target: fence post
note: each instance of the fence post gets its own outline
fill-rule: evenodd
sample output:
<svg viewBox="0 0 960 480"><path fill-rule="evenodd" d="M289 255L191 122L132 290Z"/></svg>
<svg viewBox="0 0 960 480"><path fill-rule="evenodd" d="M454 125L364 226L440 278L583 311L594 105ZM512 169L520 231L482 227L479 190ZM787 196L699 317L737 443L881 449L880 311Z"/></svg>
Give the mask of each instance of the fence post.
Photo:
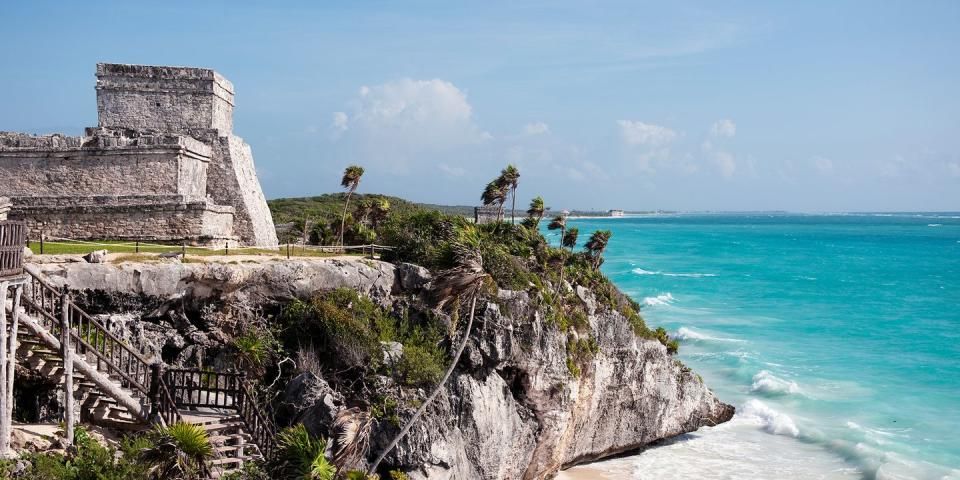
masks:
<svg viewBox="0 0 960 480"><path fill-rule="evenodd" d="M64 386L65 432L65 440L67 445L74 445L74 432L75 416L73 382L73 352L70 345L71 341L70 297L68 287L65 283L62 290L61 299L60 338L63 363Z"/></svg>
<svg viewBox="0 0 960 480"><path fill-rule="evenodd" d="M286 246L287 259L289 260L290 258L290 243L288 242Z"/></svg>
<svg viewBox="0 0 960 480"><path fill-rule="evenodd" d="M40 234L40 254L44 254L44 232L42 227L41 225Z"/></svg>
<svg viewBox="0 0 960 480"><path fill-rule="evenodd" d="M162 365L158 362L150 365L151 375L149 393L149 397L151 404L151 420L155 422L162 419L162 415L160 411L160 386L162 371L161 372Z"/></svg>
<svg viewBox="0 0 960 480"><path fill-rule="evenodd" d="M225 244L225 255L229 256L229 241L226 241Z"/></svg>
<svg viewBox="0 0 960 480"><path fill-rule="evenodd" d="M135 253L139 254L140 253L140 249L139 240L136 241L135 249Z"/></svg>

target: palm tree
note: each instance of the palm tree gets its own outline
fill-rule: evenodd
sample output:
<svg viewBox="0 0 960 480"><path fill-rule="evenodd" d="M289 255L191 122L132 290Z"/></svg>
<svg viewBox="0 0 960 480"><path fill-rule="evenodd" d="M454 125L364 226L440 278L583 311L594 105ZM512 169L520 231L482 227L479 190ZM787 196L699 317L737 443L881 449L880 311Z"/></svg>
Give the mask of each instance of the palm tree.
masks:
<svg viewBox="0 0 960 480"><path fill-rule="evenodd" d="M355 192L359 185L361 177L364 173L364 169L362 167L355 165L349 165L344 171L341 183L342 187L348 190L345 202L342 219L340 233L340 246L343 247L344 241L345 221L349 202L351 195Z"/></svg>
<svg viewBox="0 0 960 480"><path fill-rule="evenodd" d="M540 196L533 198L527 211L528 216L531 220L531 224L534 230L538 229L539 224L543 217L546 209L544 199Z"/></svg>
<svg viewBox="0 0 960 480"><path fill-rule="evenodd" d="M502 220L503 208L508 192L507 188L500 182L500 178L499 178L492 181L487 184L481 198L484 205L498 205L498 221Z"/></svg>
<svg viewBox="0 0 960 480"><path fill-rule="evenodd" d="M589 255L593 262L595 269L598 269L603 262L602 254L604 253L612 233L608 230L600 230L594 232L585 247Z"/></svg>
<svg viewBox="0 0 960 480"><path fill-rule="evenodd" d="M205 468L206 462L213 457L213 449L206 431L201 426L181 422L165 427L158 426L153 432L154 442L153 446L141 452L141 457L144 462L151 465L152 478L161 479L181 478L188 479L199 479Z"/></svg>
<svg viewBox="0 0 960 480"><path fill-rule="evenodd" d="M512 201L511 214L511 224L515 224L515 212L516 192L520 175L518 169L510 163L506 168L502 170L498 182L510 192Z"/></svg>
<svg viewBox="0 0 960 480"><path fill-rule="evenodd" d="M554 230L561 229L561 246L562 244L562 240L565 234L566 224L566 216L561 213L557 215L553 218L548 226L548 230Z"/></svg>
<svg viewBox="0 0 960 480"><path fill-rule="evenodd" d="M374 211L374 200L367 198L362 198L358 203L354 215L357 220L362 223L366 223Z"/></svg>
<svg viewBox="0 0 960 480"><path fill-rule="evenodd" d="M372 219L373 227L375 228L383 221L387 219L391 211L391 205L388 199L382 198L373 203L373 212Z"/></svg>
<svg viewBox="0 0 960 480"><path fill-rule="evenodd" d="M453 299L471 298L470 312L463 338L449 366L441 380L393 440L380 454L367 471L367 475L373 475L381 462L406 434L442 390L459 361L469 338L474 318L477 298L490 283L490 277L484 270L479 247L480 241L474 229L471 233L461 234L461 240L453 245L454 254L459 265L441 273L436 279L431 294L440 310Z"/></svg>
<svg viewBox="0 0 960 480"><path fill-rule="evenodd" d="M571 249L571 252L575 247L577 242L579 231L577 227L570 227L562 236L561 245Z"/></svg>

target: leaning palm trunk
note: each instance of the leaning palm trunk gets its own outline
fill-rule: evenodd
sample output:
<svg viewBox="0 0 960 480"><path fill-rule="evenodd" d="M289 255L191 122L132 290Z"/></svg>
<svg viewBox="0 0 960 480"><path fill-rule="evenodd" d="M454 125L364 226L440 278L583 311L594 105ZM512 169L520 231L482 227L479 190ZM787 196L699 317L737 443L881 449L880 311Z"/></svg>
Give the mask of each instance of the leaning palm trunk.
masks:
<svg viewBox="0 0 960 480"><path fill-rule="evenodd" d="M472 299L470 313L465 333L463 339L458 348L456 354L441 380L427 398L410 419L404 426L400 432L380 454L367 471L367 475L374 475L378 466L385 457L409 431L414 423L420 418L427 408L439 394L445 385L459 361L460 358L469 339L471 329L474 317L477 296L475 293Z"/></svg>
<svg viewBox="0 0 960 480"><path fill-rule="evenodd" d="M511 224L515 224L515 208L516 194L516 190L512 189L511 197L512 201L511 212Z"/></svg>
<svg viewBox="0 0 960 480"><path fill-rule="evenodd" d="M344 247L345 218L346 216L350 198L352 194L351 190L347 195L343 212L341 224L340 235L340 242L341 252L343 251Z"/></svg>

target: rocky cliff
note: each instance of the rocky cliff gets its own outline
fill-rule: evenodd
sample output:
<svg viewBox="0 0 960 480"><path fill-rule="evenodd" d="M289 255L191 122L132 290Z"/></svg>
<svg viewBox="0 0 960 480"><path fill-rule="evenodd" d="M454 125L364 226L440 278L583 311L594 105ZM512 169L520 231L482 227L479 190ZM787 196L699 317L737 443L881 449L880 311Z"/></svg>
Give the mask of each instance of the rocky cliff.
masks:
<svg viewBox="0 0 960 480"><path fill-rule="evenodd" d="M528 291L501 290L478 304L478 314L466 352L443 393L385 463L417 479L551 479L560 468L644 447L654 441L729 420L734 408L719 401L698 377L674 358L660 341L636 335L627 318L615 309L604 308L591 290L575 285L571 287L583 305L588 325L581 329L562 330L542 317L535 288ZM145 350L174 363L197 361L216 362L225 340L215 326L198 321L194 312L238 305L278 305L340 287L355 289L390 310L402 306L416 308L432 277L427 270L408 264L395 265L371 260L347 259L219 264L210 263L102 264L68 263L36 265L56 283L67 284L103 313L113 312L113 328ZM323 435L337 412L349 407L367 408L371 403L341 390L320 372L284 373L281 366L280 409L288 420L305 423L313 433ZM423 388L402 389L380 375L380 389L394 392L407 405L399 408L401 418L409 414L417 399L426 396ZM382 420L376 424L370 446L371 455L377 454L397 430L396 425ZM590 338L590 352L571 365L571 345Z"/></svg>

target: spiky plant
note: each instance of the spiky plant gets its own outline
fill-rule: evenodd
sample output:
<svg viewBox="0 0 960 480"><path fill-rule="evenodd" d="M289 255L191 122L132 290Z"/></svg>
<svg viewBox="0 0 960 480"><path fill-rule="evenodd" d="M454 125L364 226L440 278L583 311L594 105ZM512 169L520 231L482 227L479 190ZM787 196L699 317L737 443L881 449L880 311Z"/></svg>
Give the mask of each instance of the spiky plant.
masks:
<svg viewBox="0 0 960 480"><path fill-rule="evenodd" d="M327 442L310 436L303 424L298 424L280 431L277 437L277 447L276 460L279 464L279 469L286 478L294 478L308 480L334 480L338 469L325 457Z"/></svg>
<svg viewBox="0 0 960 480"><path fill-rule="evenodd" d="M341 186L347 190L340 231L340 246L343 248L345 223L349 202L352 195L358 187L362 176L365 170L361 167L356 165L350 165L345 170L341 182Z"/></svg>
<svg viewBox="0 0 960 480"><path fill-rule="evenodd" d="M540 196L536 196L531 202L527 212L531 225L535 231L538 227L545 213L546 209L544 199Z"/></svg>
<svg viewBox="0 0 960 480"><path fill-rule="evenodd" d="M589 240L586 244L585 247L593 263L594 268L598 270L603 261L602 256L607 246L612 234L610 230L599 230L594 232Z"/></svg>
<svg viewBox="0 0 960 480"><path fill-rule="evenodd" d="M159 426L151 433L152 446L141 451L141 459L146 463L151 465L151 476L156 479L169 479L173 478L198 479L206 469L206 464L213 456L213 449L206 431L202 427L187 423L179 422L165 427Z"/></svg>
<svg viewBox="0 0 960 480"><path fill-rule="evenodd" d="M355 407L341 411L337 414L332 427L332 432L334 463L340 471L355 468L366 456L369 450L369 445L372 423L369 413Z"/></svg>
<svg viewBox="0 0 960 480"><path fill-rule="evenodd" d="M454 305L459 305L459 298L470 298L471 305L467 324L462 339L450 364L441 380L399 432L371 465L367 472L368 476L374 474L378 466L385 457L409 431L443 389L459 361L470 337L470 333L474 319L477 299L480 294L492 284L491 278L484 269L480 249L480 238L478 232L472 227L461 232L458 240L453 245L453 251L457 266L440 273L434 282L431 296L439 310L452 301Z"/></svg>

